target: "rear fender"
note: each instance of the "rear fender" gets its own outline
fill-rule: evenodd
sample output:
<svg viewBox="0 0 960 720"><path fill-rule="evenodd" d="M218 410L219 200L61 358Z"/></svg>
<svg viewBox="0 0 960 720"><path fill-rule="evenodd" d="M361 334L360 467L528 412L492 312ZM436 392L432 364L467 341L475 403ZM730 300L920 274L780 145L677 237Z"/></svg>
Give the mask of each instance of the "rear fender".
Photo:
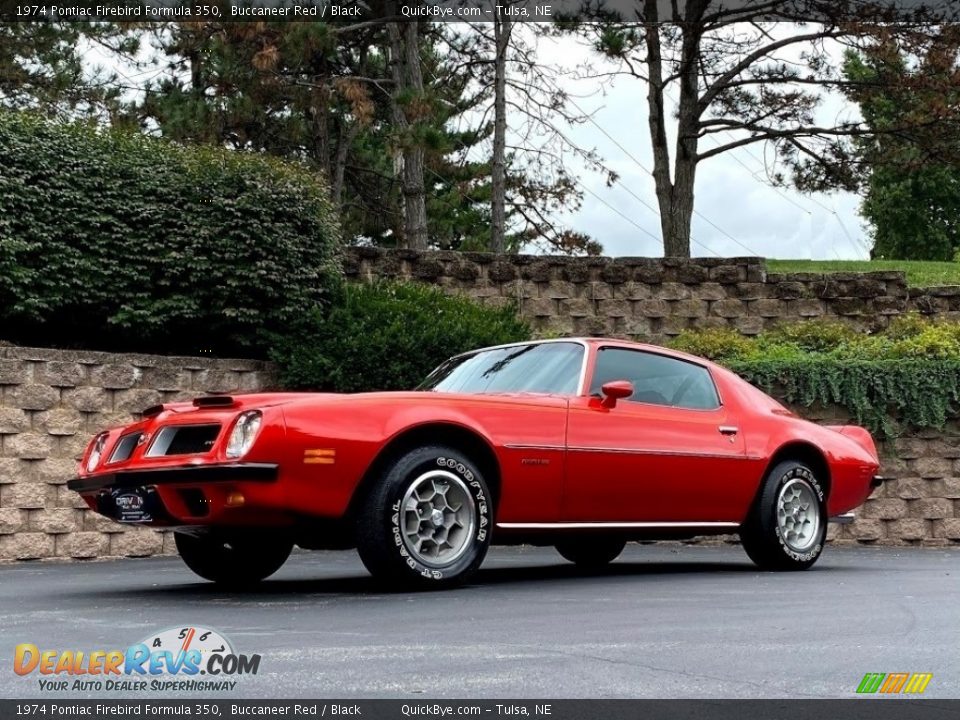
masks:
<svg viewBox="0 0 960 720"><path fill-rule="evenodd" d="M834 425L825 427L853 440L861 447L869 453L871 457L879 462L879 455L873 437L865 428L854 425Z"/></svg>

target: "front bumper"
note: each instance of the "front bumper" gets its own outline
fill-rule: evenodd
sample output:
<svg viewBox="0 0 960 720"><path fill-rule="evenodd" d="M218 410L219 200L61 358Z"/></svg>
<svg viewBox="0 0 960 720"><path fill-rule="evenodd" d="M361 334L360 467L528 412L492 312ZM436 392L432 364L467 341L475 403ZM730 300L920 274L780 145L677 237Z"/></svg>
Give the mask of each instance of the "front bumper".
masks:
<svg viewBox="0 0 960 720"><path fill-rule="evenodd" d="M204 465L184 465L149 468L137 467L72 479L68 483L69 488L80 493L91 509L118 522L171 527L202 524L282 523L286 521L282 510L286 508L285 495L278 481L279 465L270 463L221 463Z"/></svg>
<svg viewBox="0 0 960 720"><path fill-rule="evenodd" d="M68 480L67 487L71 490L83 493L107 489L120 489L169 484L200 484L204 483L252 481L257 482L272 482L277 479L279 465L270 463L231 463L225 464L178 466L158 468L136 468Z"/></svg>

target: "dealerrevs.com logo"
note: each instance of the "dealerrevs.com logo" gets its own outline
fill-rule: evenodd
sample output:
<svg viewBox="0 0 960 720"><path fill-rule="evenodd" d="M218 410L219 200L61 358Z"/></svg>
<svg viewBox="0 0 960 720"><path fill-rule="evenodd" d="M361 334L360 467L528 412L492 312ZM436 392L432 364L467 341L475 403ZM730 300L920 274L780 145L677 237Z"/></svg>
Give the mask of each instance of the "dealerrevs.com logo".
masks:
<svg viewBox="0 0 960 720"><path fill-rule="evenodd" d="M197 626L171 628L155 633L123 650L42 649L33 643L22 643L16 646L14 654L14 672L22 676L36 676L40 690L49 692L70 691L111 691L128 692L151 691L233 691L238 682L234 677L258 674L261 658L259 654L238 654L228 639L217 631Z"/></svg>

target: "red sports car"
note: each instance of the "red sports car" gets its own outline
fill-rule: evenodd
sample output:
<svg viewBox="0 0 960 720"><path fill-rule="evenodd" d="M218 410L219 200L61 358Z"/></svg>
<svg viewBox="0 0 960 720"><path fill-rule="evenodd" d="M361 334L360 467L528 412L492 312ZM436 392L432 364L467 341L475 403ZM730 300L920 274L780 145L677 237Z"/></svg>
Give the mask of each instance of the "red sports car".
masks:
<svg viewBox="0 0 960 720"><path fill-rule="evenodd" d="M295 544L307 549L356 547L367 568L376 576L397 583L437 586L463 582L480 567L490 543L554 545L567 560L594 567L615 560L628 540L677 538L737 532L749 557L763 569L808 569L822 553L828 519L843 516L863 503L877 483L878 455L870 433L857 426L822 427L805 421L728 370L697 357L627 341L590 338L527 342L467 352L442 363L415 391L350 394L260 394L206 397L149 408L140 422L97 434L82 458L79 476L68 483L98 512L121 522L175 528L176 545L187 566L205 579L232 584L254 582L273 574L285 561Z"/></svg>

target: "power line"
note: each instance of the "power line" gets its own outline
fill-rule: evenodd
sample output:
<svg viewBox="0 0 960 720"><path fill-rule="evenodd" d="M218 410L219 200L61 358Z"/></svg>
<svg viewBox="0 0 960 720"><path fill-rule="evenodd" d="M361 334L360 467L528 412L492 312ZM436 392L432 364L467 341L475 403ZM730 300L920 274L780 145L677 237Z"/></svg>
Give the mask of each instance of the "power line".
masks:
<svg viewBox="0 0 960 720"><path fill-rule="evenodd" d="M652 177L654 176L652 171L648 168L621 143L579 106L570 96L565 94L568 100L580 113L606 137L612 142L632 161L645 172ZM693 213L729 239L753 255L759 256L760 254L740 241L694 208ZM563 92L555 82L554 86L558 91ZM719 256L711 247L710 251ZM702 247L706 247L701 243L696 243Z"/></svg>
<svg viewBox="0 0 960 720"><path fill-rule="evenodd" d="M861 237L852 235L837 210L829 207L812 195L808 195L804 197L834 217L847 239L854 248L859 247L869 255L870 247ZM746 146L741 146L729 154L732 158L750 172L754 178L758 179L759 170L754 171L734 154L738 150L742 150L748 155L762 165L762 172L767 173L767 166L766 159L759 157ZM792 204L809 214L812 212L774 186L767 184L772 190ZM724 129L724 134L735 139L733 132ZM718 148L721 143L712 137ZM837 254L834 248L834 254Z"/></svg>

